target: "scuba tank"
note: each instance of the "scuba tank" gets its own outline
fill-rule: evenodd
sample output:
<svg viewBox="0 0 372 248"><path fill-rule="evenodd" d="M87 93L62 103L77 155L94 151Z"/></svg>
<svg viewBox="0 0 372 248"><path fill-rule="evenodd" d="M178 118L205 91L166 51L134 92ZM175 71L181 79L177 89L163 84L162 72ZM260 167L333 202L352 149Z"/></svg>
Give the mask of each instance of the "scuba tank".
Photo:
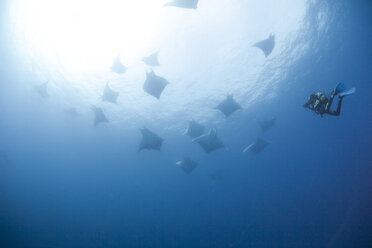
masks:
<svg viewBox="0 0 372 248"><path fill-rule="evenodd" d="M328 99L325 95L324 93L320 92L315 94L314 93L314 98L313 107L316 113L319 114L323 115L325 113L327 102L328 104Z"/></svg>

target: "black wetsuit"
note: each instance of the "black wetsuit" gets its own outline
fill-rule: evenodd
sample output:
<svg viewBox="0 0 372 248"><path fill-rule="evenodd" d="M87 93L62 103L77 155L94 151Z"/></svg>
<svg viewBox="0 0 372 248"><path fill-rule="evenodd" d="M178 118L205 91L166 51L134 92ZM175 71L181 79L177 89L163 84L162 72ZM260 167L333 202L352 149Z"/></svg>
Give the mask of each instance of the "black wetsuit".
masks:
<svg viewBox="0 0 372 248"><path fill-rule="evenodd" d="M326 106L326 113L330 115L337 116L341 115L340 114L341 108L343 97L339 97L339 99L336 111L331 109L331 106L333 102L334 98L336 94L332 94L332 95L329 101Z"/></svg>
<svg viewBox="0 0 372 248"><path fill-rule="evenodd" d="M338 93L333 93L329 100L327 99L323 93L319 93L315 94L312 94L309 98L309 99L303 106L308 108L323 116L323 114L327 114L335 116L339 116L340 114L343 97L340 97L339 100L338 105L336 110L332 110L331 108L334 98L337 94Z"/></svg>

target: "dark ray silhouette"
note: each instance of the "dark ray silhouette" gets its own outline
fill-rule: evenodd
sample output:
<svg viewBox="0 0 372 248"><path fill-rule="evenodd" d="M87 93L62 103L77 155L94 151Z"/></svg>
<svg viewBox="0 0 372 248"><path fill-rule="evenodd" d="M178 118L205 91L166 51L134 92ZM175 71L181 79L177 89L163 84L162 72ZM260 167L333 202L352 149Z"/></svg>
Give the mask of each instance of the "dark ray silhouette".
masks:
<svg viewBox="0 0 372 248"><path fill-rule="evenodd" d="M222 180L224 178L223 174L220 170L216 170L218 171L215 171L209 174L209 178L214 182L216 182Z"/></svg>
<svg viewBox="0 0 372 248"><path fill-rule="evenodd" d="M112 65L110 69L111 69L112 72L117 72L115 73L121 74L125 73L127 69L127 67L126 67L122 64L120 59L120 55L118 56L117 56Z"/></svg>
<svg viewBox="0 0 372 248"><path fill-rule="evenodd" d="M149 94L153 96L158 99L159 99L164 89L169 83L166 79L163 78L158 76L151 70L146 73L146 78L145 82L143 86L144 91Z"/></svg>
<svg viewBox="0 0 372 248"><path fill-rule="evenodd" d="M259 124L262 130L263 131L265 132L272 128L276 121L276 118L273 118L271 119L259 121Z"/></svg>
<svg viewBox="0 0 372 248"><path fill-rule="evenodd" d="M275 46L275 36L273 34L269 34L271 35L266 39L258 42L253 45L255 47L257 47L261 49L265 55L265 57L268 57L271 53L273 50Z"/></svg>
<svg viewBox="0 0 372 248"><path fill-rule="evenodd" d="M108 83L107 83L104 90L102 97L101 96L102 101L106 101L109 102L117 104L115 103L117 103L117 99L119 95L119 93L115 91L110 88Z"/></svg>
<svg viewBox="0 0 372 248"><path fill-rule="evenodd" d="M141 151L145 149L149 149L156 150L160 151L162 144L164 140L159 136L153 132L146 128L143 128L140 130L142 135L142 139L140 143L138 151Z"/></svg>
<svg viewBox="0 0 372 248"><path fill-rule="evenodd" d="M200 137L198 136L202 135L205 128L204 126L200 124L193 120L191 121L190 121L188 126L184 134L189 136L193 138Z"/></svg>
<svg viewBox="0 0 372 248"><path fill-rule="evenodd" d="M49 97L48 88L48 86L49 82L45 82L47 83L44 83L40 85L37 86L36 89L39 94L42 98L46 98Z"/></svg>
<svg viewBox="0 0 372 248"><path fill-rule="evenodd" d="M158 52L156 52L146 57L142 58L142 61L148 65L151 66L159 66L160 64L158 60Z"/></svg>
<svg viewBox="0 0 372 248"><path fill-rule="evenodd" d="M172 1L167 3L163 5L163 7L170 6L182 8L193 9L197 9L198 1L199 0L172 0Z"/></svg>
<svg viewBox="0 0 372 248"><path fill-rule="evenodd" d="M177 162L176 161L176 165L180 166L183 170L185 172L189 174L190 173L197 167L198 163L192 160L188 157L184 157L183 159Z"/></svg>
<svg viewBox="0 0 372 248"><path fill-rule="evenodd" d="M224 145L222 141L217 137L217 133L216 129L211 129L208 133L200 136L192 140L197 143L203 148L206 153L209 153L213 151L224 147Z"/></svg>
<svg viewBox="0 0 372 248"><path fill-rule="evenodd" d="M72 116L76 116L80 115L75 107L68 107L70 108L65 108L64 111L64 113Z"/></svg>
<svg viewBox="0 0 372 248"><path fill-rule="evenodd" d="M242 108L241 107L235 100L234 100L232 95L228 95L224 101L223 101L216 107L214 108L219 110L227 117L228 117L234 112Z"/></svg>
<svg viewBox="0 0 372 248"><path fill-rule="evenodd" d="M10 160L7 153L5 151L1 150L0 151L0 166L8 165L10 164Z"/></svg>
<svg viewBox="0 0 372 248"><path fill-rule="evenodd" d="M248 152L257 154L263 151L269 144L270 143L260 138L258 138L255 142L244 149L243 152L246 153Z"/></svg>
<svg viewBox="0 0 372 248"><path fill-rule="evenodd" d="M102 123L109 122L102 109L102 108L94 106L93 104L91 107L91 108L94 113L94 126L95 128L98 124Z"/></svg>

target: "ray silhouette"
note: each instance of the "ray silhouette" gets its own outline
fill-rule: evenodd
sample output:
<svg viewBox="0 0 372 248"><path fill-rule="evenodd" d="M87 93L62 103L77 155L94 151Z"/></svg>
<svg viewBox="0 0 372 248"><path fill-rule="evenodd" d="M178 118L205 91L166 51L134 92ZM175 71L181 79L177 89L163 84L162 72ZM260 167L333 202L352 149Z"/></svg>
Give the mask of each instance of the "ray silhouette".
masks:
<svg viewBox="0 0 372 248"><path fill-rule="evenodd" d="M197 143L203 148L206 153L209 153L213 151L224 147L224 145L222 141L218 138L216 129L211 129L208 133L200 136L192 140Z"/></svg>
<svg viewBox="0 0 372 248"><path fill-rule="evenodd" d="M94 106L93 104L91 107L91 108L94 113L94 126L95 128L98 124L102 123L109 122L107 118L102 109L102 108Z"/></svg>
<svg viewBox="0 0 372 248"><path fill-rule="evenodd" d="M7 165L11 164L10 163L10 160L6 152L2 150L0 150L0 166Z"/></svg>
<svg viewBox="0 0 372 248"><path fill-rule="evenodd" d="M159 136L153 132L146 128L143 128L139 131L141 131L142 137L138 150L139 151L141 151L145 149L151 150L156 150L160 151L162 144L164 140Z"/></svg>
<svg viewBox="0 0 372 248"><path fill-rule="evenodd" d="M64 111L64 113L72 116L78 116L79 114L76 108L74 107L68 107L70 108L65 108Z"/></svg>
<svg viewBox="0 0 372 248"><path fill-rule="evenodd" d="M191 173L197 166L199 164L188 157L184 157L183 159L177 162L176 161L176 165L180 166L183 170L185 172L188 174Z"/></svg>
<svg viewBox="0 0 372 248"><path fill-rule="evenodd" d="M209 174L209 178L214 182L216 182L222 180L224 178L223 174L220 170L216 170L218 171L215 171Z"/></svg>
<svg viewBox="0 0 372 248"><path fill-rule="evenodd" d="M228 95L224 101L223 101L216 107L214 108L219 110L227 117L228 117L234 112L242 108L241 107L233 98L232 95Z"/></svg>
<svg viewBox="0 0 372 248"><path fill-rule="evenodd" d="M257 154L263 151L269 144L270 143L260 138L258 138L255 142L247 147L243 150L244 153L248 153L248 152Z"/></svg>
<svg viewBox="0 0 372 248"><path fill-rule="evenodd" d="M47 83L44 83L40 85L37 86L36 89L39 94L42 98L46 98L49 97L48 88L48 86L49 82L45 82Z"/></svg>
<svg viewBox="0 0 372 248"><path fill-rule="evenodd" d="M253 45L253 46L258 48L262 50L265 55L265 57L268 57L271 53L273 50L275 46L275 36L273 34L269 34L271 35L266 39L258 42Z"/></svg>
<svg viewBox="0 0 372 248"><path fill-rule="evenodd" d="M101 96L102 101L105 101L117 104L117 99L119 95L119 93L111 89L108 83L107 83L104 90L102 97Z"/></svg>
<svg viewBox="0 0 372 248"><path fill-rule="evenodd" d="M276 121L276 118L273 118L271 119L259 121L259 124L262 130L262 131L266 132L267 131L273 127Z"/></svg>
<svg viewBox="0 0 372 248"><path fill-rule="evenodd" d="M111 69L112 72L117 72L115 73L121 74L125 73L127 69L127 67L126 67L122 64L120 59L120 55L118 56L117 56L112 65L110 69Z"/></svg>
<svg viewBox="0 0 372 248"><path fill-rule="evenodd" d="M193 138L200 137L198 136L202 135L205 128L204 126L200 124L193 120L191 121L190 121L188 126L184 134L189 136Z"/></svg>
<svg viewBox="0 0 372 248"><path fill-rule="evenodd" d="M160 64L158 60L158 52L156 52L154 53L149 56L142 58L142 61L146 64L150 66L159 66Z"/></svg>
<svg viewBox="0 0 372 248"><path fill-rule="evenodd" d="M143 86L144 91L149 94L153 96L158 99L159 99L164 89L169 83L166 79L163 78L158 76L151 70L146 73L146 78L145 82Z"/></svg>
<svg viewBox="0 0 372 248"><path fill-rule="evenodd" d="M162 6L164 7L171 6L175 7L191 9L197 9L198 1L199 0L172 0L172 1L167 3Z"/></svg>

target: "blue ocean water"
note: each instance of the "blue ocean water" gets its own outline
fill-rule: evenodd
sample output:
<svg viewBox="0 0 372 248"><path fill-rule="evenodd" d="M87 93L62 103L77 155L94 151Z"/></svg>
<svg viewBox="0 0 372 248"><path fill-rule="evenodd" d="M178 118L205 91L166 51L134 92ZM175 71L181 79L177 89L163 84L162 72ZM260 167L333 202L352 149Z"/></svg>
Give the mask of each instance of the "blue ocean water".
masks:
<svg viewBox="0 0 372 248"><path fill-rule="evenodd" d="M0 3L0 246L33 248L62 247L252 247L372 247L372 187L371 178L372 112L371 83L372 61L372 5L370 1L303 1L303 8L290 8L296 1L265 1L266 9L251 10L248 1L200 1L198 9L193 12L175 9L163 10L168 22L175 20L156 41L161 65L155 72L172 82L158 100L141 92L147 68L136 62L136 56L123 49L121 53L132 57L125 75L96 71L96 64L86 69L70 62L68 52L46 58L39 55L46 50L35 49L26 41L32 34L15 32L14 1L8 0ZM340 117L320 116L302 107L311 92L323 91L330 92L339 81L358 90L355 94L344 99ZM216 128L226 148L207 154L183 132L192 118L211 128ZM148 127L165 139L161 151L138 151L142 127ZM228 94L232 94L243 107L227 118L213 108ZM117 105L99 102L99 96L108 79L120 93ZM251 44L267 37L271 32L276 34L276 47L267 58ZM241 151L260 137L269 141L269 145L260 155L246 154ZM198 167L188 175L174 164L185 156L189 156L198 162ZM110 122L94 127L91 103L103 108ZM276 15L266 23L252 23L248 14L256 18L282 11L288 15ZM266 132L261 131L257 121L276 117L276 124ZM49 98L43 99L34 88L49 80ZM64 109L76 106L78 116L66 114ZM93 48L87 61L97 59ZM51 36L40 32L38 36Z"/></svg>

